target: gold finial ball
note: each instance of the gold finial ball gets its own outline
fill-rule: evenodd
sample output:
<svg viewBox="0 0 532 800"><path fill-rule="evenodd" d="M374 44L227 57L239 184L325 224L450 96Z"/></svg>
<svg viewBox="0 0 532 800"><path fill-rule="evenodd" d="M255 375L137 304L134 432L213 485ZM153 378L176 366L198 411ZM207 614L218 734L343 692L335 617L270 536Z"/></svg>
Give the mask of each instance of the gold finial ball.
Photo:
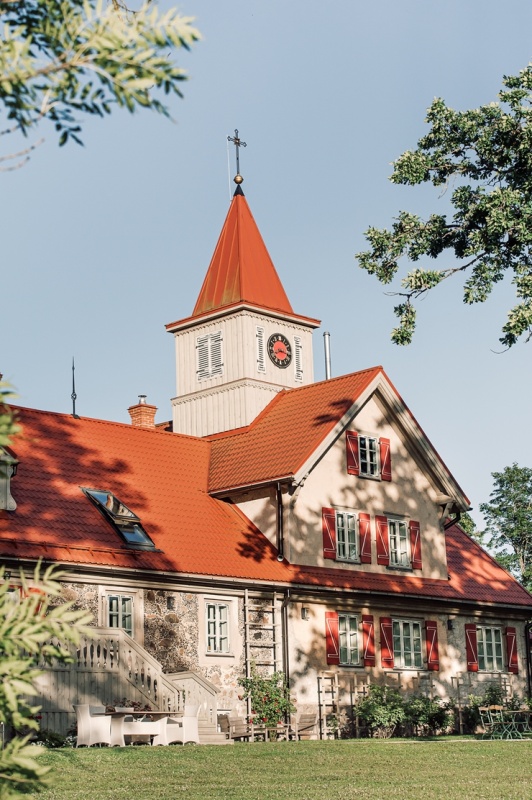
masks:
<svg viewBox="0 0 532 800"><path fill-rule="evenodd" d="M242 176L239 174L237 174L234 178L234 182L238 185L242 184L243 180L244 180Z"/></svg>

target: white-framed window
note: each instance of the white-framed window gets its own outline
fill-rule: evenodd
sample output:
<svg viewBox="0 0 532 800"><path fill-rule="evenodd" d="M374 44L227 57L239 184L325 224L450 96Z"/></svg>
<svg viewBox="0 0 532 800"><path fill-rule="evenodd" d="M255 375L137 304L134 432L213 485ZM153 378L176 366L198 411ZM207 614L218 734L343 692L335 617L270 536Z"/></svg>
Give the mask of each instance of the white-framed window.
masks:
<svg viewBox="0 0 532 800"><path fill-rule="evenodd" d="M392 624L393 646L393 657L395 667L404 668L423 668L422 647L422 638L421 623L418 621L393 619Z"/></svg>
<svg viewBox="0 0 532 800"><path fill-rule="evenodd" d="M376 437L368 436L364 434L359 434L358 438L360 467L360 476L371 477L379 477L379 441Z"/></svg>
<svg viewBox="0 0 532 800"><path fill-rule="evenodd" d="M338 560L357 561L359 556L358 552L357 521L357 514L341 511L335 511L336 541L336 556Z"/></svg>
<svg viewBox="0 0 532 800"><path fill-rule="evenodd" d="M478 667L479 671L504 671L504 666L503 647L502 632L501 628L477 626L477 647Z"/></svg>
<svg viewBox="0 0 532 800"><path fill-rule="evenodd" d="M227 604L212 601L206 603L206 631L207 653L229 653L229 608Z"/></svg>
<svg viewBox="0 0 532 800"><path fill-rule="evenodd" d="M409 533L406 522L398 519L388 519L389 547L389 562L391 566L397 566L407 568L411 566L410 555L410 550Z"/></svg>
<svg viewBox="0 0 532 800"><path fill-rule="evenodd" d="M110 585L98 585L98 626L104 628L122 629L140 644L144 645L144 594L142 590L129 587L118 587Z"/></svg>
<svg viewBox="0 0 532 800"><path fill-rule="evenodd" d="M216 332L197 337L196 343L197 361L197 376L199 381L222 375L223 373L223 354L222 349L223 341L222 330Z"/></svg>
<svg viewBox="0 0 532 800"><path fill-rule="evenodd" d="M265 329L261 326L257 326L256 329L257 355L257 371L263 373L266 371L265 352Z"/></svg>
<svg viewBox="0 0 532 800"><path fill-rule="evenodd" d="M133 636L134 629L133 608L133 597L130 595L114 594L107 594L107 617L108 627L113 628L122 628L128 635Z"/></svg>
<svg viewBox="0 0 532 800"><path fill-rule="evenodd" d="M338 613L338 624L339 654L340 664L351 665L358 665L360 661L359 652L359 621L357 616L350 614Z"/></svg>

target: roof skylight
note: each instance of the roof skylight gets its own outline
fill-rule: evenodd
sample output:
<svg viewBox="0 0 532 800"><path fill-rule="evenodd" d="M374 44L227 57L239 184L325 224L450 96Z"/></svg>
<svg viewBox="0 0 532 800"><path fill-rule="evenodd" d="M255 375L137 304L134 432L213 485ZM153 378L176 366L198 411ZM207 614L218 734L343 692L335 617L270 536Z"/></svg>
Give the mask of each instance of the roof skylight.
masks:
<svg viewBox="0 0 532 800"><path fill-rule="evenodd" d="M83 493L88 496L102 513L113 525L118 531L129 547L141 549L155 549L154 544L142 526L140 518L135 514L110 491L82 488Z"/></svg>

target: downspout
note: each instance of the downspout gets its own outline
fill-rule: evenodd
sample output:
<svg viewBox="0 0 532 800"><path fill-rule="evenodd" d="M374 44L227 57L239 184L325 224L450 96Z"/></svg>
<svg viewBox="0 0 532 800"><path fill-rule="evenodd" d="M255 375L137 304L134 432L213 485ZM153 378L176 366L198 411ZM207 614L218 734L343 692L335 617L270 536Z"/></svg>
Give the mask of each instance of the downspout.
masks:
<svg viewBox="0 0 532 800"><path fill-rule="evenodd" d="M283 512L282 489L280 482L276 483L276 517L277 539L277 547L278 551L277 560L281 562L284 560L284 529Z"/></svg>
<svg viewBox="0 0 532 800"><path fill-rule="evenodd" d="M289 645L288 630L289 630L288 621L288 605L290 601L290 589L286 589L281 607L282 640L283 644L283 670L287 686L289 686L290 678Z"/></svg>
<svg viewBox="0 0 532 800"><path fill-rule="evenodd" d="M458 510L454 512L455 516L454 517L449 519L444 525L444 530L448 529L455 524L459 523L462 515L462 511Z"/></svg>

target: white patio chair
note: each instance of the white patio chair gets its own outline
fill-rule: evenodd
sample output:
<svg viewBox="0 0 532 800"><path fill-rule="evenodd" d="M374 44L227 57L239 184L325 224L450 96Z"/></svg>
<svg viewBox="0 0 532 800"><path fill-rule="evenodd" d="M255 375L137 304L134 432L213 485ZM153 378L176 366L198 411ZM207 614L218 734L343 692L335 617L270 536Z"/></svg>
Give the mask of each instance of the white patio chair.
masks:
<svg viewBox="0 0 532 800"><path fill-rule="evenodd" d="M105 707L90 707L89 704L73 705L76 712L77 726L77 738L76 747L83 746L91 746L95 744L105 744L110 745L111 737L111 722L110 718L104 715Z"/></svg>
<svg viewBox="0 0 532 800"><path fill-rule="evenodd" d="M167 720L167 743L180 742L184 745L188 742L193 742L199 745L199 731L198 718L200 709L200 705L193 705L185 704L183 716L178 718L173 718L169 717Z"/></svg>

